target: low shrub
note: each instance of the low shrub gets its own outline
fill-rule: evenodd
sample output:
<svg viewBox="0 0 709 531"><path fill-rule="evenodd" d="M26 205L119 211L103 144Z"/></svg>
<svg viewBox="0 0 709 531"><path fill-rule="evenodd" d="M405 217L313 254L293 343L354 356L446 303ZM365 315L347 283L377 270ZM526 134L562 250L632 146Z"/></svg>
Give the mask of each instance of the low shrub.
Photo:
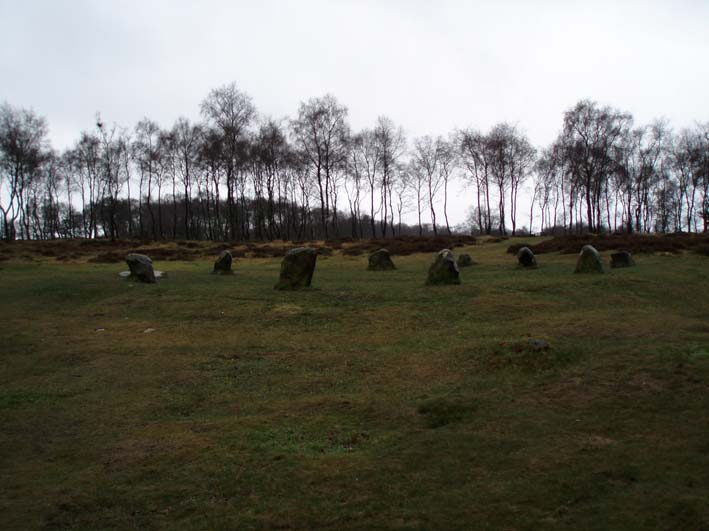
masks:
<svg viewBox="0 0 709 531"><path fill-rule="evenodd" d="M248 250L253 257L258 258L270 258L283 257L286 253L286 252L292 248L291 246L282 246L262 245L258 246L253 245L247 246Z"/></svg>
<svg viewBox="0 0 709 531"><path fill-rule="evenodd" d="M695 247L694 252L701 255L708 256L709 256L709 243L705 243L707 244L701 244Z"/></svg>
<svg viewBox="0 0 709 531"><path fill-rule="evenodd" d="M634 234L611 234L607 235L585 234L574 234L558 236L536 244L518 243L509 246L507 252L514 255L522 247L527 246L536 254L555 252L566 254L577 254L584 245L589 244L595 247L598 251L619 250L626 250L632 253L647 253L664 252L679 253L685 250L691 250L703 245L709 245L709 235L668 234L664 235Z"/></svg>
<svg viewBox="0 0 709 531"><path fill-rule="evenodd" d="M209 247L202 250L203 254L207 255L216 254L218 255L222 251L230 249L231 245L227 243L219 243L210 247Z"/></svg>
<svg viewBox="0 0 709 531"><path fill-rule="evenodd" d="M125 254L120 253L111 251L97 255L92 258L88 259L88 262L93 263L118 263L124 261ZM69 259L68 256L64 256L59 258L64 260Z"/></svg>
<svg viewBox="0 0 709 531"><path fill-rule="evenodd" d="M473 236L461 235L450 236L423 237L415 236L404 236L388 239L377 239L356 241L343 248L342 253L346 255L357 255L365 253L370 253L376 250L383 248L387 249L392 255L408 255L416 253L434 253L446 248L452 248L475 244L476 240Z"/></svg>
<svg viewBox="0 0 709 531"><path fill-rule="evenodd" d="M177 261L188 261L195 260L200 254L198 251L188 250L180 248L160 247L156 247L152 248L132 249L125 254L132 253L137 253L146 255L154 260Z"/></svg>

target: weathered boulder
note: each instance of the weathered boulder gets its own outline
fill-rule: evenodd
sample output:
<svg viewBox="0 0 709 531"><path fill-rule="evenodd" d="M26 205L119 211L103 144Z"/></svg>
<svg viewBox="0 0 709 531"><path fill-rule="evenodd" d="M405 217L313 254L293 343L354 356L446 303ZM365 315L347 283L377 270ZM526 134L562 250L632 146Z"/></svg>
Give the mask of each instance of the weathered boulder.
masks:
<svg viewBox="0 0 709 531"><path fill-rule="evenodd" d="M428 272L427 285L460 284L459 273L459 269L452 252L447 249L442 249L435 257L434 261L430 267Z"/></svg>
<svg viewBox="0 0 709 531"><path fill-rule="evenodd" d="M619 251L611 254L611 268L630 267L635 266L634 260L630 252L626 251Z"/></svg>
<svg viewBox="0 0 709 531"><path fill-rule="evenodd" d="M475 263L472 259L472 257L468 254L460 254L457 260L457 264L459 268L462 267L466 267L470 266L475 265Z"/></svg>
<svg viewBox="0 0 709 531"><path fill-rule="evenodd" d="M224 274L232 274L232 264L233 258L231 252L227 250L223 250L220 254L214 264L213 273Z"/></svg>
<svg viewBox="0 0 709 531"><path fill-rule="evenodd" d="M527 268L532 268L537 267L536 257L532 251L529 247L523 247L519 249L517 254L517 258L520 265Z"/></svg>
<svg viewBox="0 0 709 531"><path fill-rule="evenodd" d="M578 256L575 271L575 273L603 273L603 268L600 255L594 247L590 245L584 245L581 250Z"/></svg>
<svg viewBox="0 0 709 531"><path fill-rule="evenodd" d="M396 268L391 259L389 251L386 249L379 249L369 255L369 260L367 269L371 271L377 271L392 270L396 269Z"/></svg>
<svg viewBox="0 0 709 531"><path fill-rule="evenodd" d="M147 283L156 283L156 276L152 265L152 261L148 256L136 253L132 253L125 256L125 260L130 270L130 274L128 278L138 280Z"/></svg>
<svg viewBox="0 0 709 531"><path fill-rule="evenodd" d="M317 259L317 249L308 247L300 247L289 250L284 257L281 265L280 276L279 280L275 286L276 290L286 290L297 289L310 286Z"/></svg>

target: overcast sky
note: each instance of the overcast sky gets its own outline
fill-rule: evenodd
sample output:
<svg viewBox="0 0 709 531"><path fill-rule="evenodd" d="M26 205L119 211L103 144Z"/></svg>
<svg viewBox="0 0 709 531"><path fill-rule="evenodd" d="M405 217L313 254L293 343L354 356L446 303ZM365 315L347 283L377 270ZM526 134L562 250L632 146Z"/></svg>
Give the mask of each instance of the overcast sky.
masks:
<svg viewBox="0 0 709 531"><path fill-rule="evenodd" d="M485 129L502 120L516 123L537 147L551 143L559 130L563 112L584 97L631 112L639 124L657 117L668 118L675 129L709 120L709 1L624 2L524 1L335 1L202 1L0 0L0 101L32 109L48 118L53 145L61 149L73 143L82 129L92 129L97 110L107 122L131 127L146 115L168 128L179 115L199 119L199 104L209 90L233 81L252 97L260 112L277 118L294 115L301 100L331 92L348 107L353 128L371 127L378 115L387 115L403 127L409 136L446 134L457 126ZM456 221L462 221L462 206L457 206Z"/></svg>

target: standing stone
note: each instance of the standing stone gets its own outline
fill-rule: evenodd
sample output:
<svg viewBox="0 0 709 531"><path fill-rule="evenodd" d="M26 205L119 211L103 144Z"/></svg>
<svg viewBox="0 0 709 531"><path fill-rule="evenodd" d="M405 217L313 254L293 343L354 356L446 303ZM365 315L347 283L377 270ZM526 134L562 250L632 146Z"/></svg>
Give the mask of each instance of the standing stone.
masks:
<svg viewBox="0 0 709 531"><path fill-rule="evenodd" d="M584 245L581 250L578 256L575 271L575 273L603 273L603 269L600 255L594 247L590 245Z"/></svg>
<svg viewBox="0 0 709 531"><path fill-rule="evenodd" d="M475 265L475 262L474 262L469 254L460 254L457 260L457 264L459 268L462 267L466 267L470 266Z"/></svg>
<svg viewBox="0 0 709 531"><path fill-rule="evenodd" d="M213 273L226 274L232 274L232 263L233 259L232 254L227 250L223 250L220 254L214 264Z"/></svg>
<svg viewBox="0 0 709 531"><path fill-rule="evenodd" d="M281 265L280 276L279 280L275 286L276 290L288 290L297 289L310 286L317 258L317 249L308 247L300 247L289 250L284 257Z"/></svg>
<svg viewBox="0 0 709 531"><path fill-rule="evenodd" d="M630 252L626 251L619 251L611 254L611 268L630 267L635 266L634 260Z"/></svg>
<svg viewBox="0 0 709 531"><path fill-rule="evenodd" d="M396 269L396 268L391 259L389 251L386 249L379 249L369 255L368 270L373 271L379 271L392 270Z"/></svg>
<svg viewBox="0 0 709 531"><path fill-rule="evenodd" d="M130 270L129 279L135 279L147 283L156 283L156 276L152 265L152 261L148 256L136 253L126 255L125 260Z"/></svg>
<svg viewBox="0 0 709 531"><path fill-rule="evenodd" d="M537 267L536 257L532 251L529 247L523 247L519 249L517 254L517 258L520 265L527 268L533 268Z"/></svg>
<svg viewBox="0 0 709 531"><path fill-rule="evenodd" d="M459 269L452 252L446 248L437 253L434 261L430 267L428 272L427 285L460 284L459 273Z"/></svg>

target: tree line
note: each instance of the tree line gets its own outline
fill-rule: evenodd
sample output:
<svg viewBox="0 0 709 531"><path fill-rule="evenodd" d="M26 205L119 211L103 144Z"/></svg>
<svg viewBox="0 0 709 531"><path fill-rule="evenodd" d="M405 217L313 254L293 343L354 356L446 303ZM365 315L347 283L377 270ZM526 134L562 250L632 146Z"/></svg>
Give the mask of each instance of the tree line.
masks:
<svg viewBox="0 0 709 531"><path fill-rule="evenodd" d="M201 120L196 124L181 116L169 130L146 117L131 128L110 125L97 114L95 127L80 134L74 145L60 153L49 145L47 121L32 110L0 105L0 229L5 239L105 238L251 240L391 237L404 234L452 234L448 212L451 189L462 182L469 185L471 205L465 231L516 235L538 225L540 233L577 232L706 232L709 218L709 123L674 132L665 120L637 127L629 113L583 99L565 113L559 137L549 146L535 149L523 131L509 123L499 123L486 132L473 129L455 130L445 137L424 136L408 140L402 128L386 117L379 117L371 128L353 132L348 122L348 109L330 94L301 103L294 118L277 120L259 115L251 98L232 84L212 90L200 104ZM529 212L521 212L518 203L520 189L531 199ZM403 223L404 216L417 220L414 224Z"/></svg>

